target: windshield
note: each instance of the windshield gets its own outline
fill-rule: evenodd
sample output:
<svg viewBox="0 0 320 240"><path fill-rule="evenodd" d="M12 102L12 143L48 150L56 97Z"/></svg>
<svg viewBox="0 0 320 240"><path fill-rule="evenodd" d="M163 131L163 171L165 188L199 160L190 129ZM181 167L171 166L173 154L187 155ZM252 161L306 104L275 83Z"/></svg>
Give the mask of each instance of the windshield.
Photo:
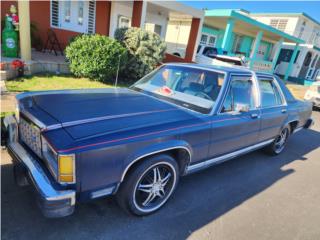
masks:
<svg viewBox="0 0 320 240"><path fill-rule="evenodd" d="M142 90L152 94L157 97L196 111L203 113L209 113L213 107L222 87L225 78L225 74L209 70L200 69L183 66L175 66L165 65L150 74L145 76L131 87L132 89L140 91Z"/></svg>

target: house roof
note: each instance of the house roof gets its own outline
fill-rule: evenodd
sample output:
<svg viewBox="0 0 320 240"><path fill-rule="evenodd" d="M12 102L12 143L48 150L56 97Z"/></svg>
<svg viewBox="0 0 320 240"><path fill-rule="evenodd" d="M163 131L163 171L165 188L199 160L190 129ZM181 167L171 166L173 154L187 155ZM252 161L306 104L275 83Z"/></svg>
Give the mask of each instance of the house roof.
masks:
<svg viewBox="0 0 320 240"><path fill-rule="evenodd" d="M316 20L309 15L303 12L299 12L295 13L250 13L250 15L259 16L303 16L307 18L317 24L320 25L320 22Z"/></svg>
<svg viewBox="0 0 320 240"><path fill-rule="evenodd" d="M250 28L248 30L253 27L257 29L257 30L261 30L267 33L272 37L277 38L283 38L286 42L299 43L304 43L304 41L303 40L286 33L268 25L258 21L250 17L250 13L247 11L240 9L215 9L213 10L209 10L205 11L205 21L206 25L209 21L206 21L207 19L214 18L217 20L217 18L222 18L229 19L229 18L240 21L244 24L241 25L248 25L246 26Z"/></svg>

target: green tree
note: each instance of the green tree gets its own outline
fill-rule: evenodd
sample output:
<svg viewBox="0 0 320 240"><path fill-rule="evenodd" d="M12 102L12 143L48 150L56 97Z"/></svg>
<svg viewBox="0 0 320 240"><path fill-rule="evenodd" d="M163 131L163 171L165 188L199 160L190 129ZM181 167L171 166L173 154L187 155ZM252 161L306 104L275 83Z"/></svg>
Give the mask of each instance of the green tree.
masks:
<svg viewBox="0 0 320 240"><path fill-rule="evenodd" d="M137 80L145 75L161 64L165 54L166 46L165 42L162 40L158 34L151 32L138 28L118 28L115 33L115 38L127 49L128 53L128 60L127 67L122 71L122 75L129 77L133 80Z"/></svg>

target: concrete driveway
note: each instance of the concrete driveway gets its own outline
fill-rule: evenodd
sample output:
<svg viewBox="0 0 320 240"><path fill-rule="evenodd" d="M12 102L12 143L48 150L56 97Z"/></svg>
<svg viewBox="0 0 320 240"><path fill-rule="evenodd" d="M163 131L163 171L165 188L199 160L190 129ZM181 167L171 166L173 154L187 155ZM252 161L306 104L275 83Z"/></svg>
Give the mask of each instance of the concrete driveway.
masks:
<svg viewBox="0 0 320 240"><path fill-rule="evenodd" d="M2 211L1 215L2 239L151 239L255 239L312 239L316 240L320 238L320 112L314 112L313 116L317 123L311 130L303 130L290 138L286 149L280 156L272 157L266 156L260 151L252 153L182 179L176 193L165 207L155 214L147 217L139 218L126 215L118 207L114 199L100 199L93 202L78 205L74 215L60 219L47 219L42 216L36 205L35 199L31 192L29 187L21 188L14 185L11 161L6 152L2 150L2 190Z"/></svg>

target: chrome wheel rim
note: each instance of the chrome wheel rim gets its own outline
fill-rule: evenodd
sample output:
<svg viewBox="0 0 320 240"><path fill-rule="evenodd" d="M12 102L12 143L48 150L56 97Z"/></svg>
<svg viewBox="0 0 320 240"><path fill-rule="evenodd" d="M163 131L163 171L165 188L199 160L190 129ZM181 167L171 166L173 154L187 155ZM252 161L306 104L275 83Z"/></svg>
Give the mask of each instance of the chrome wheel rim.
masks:
<svg viewBox="0 0 320 240"><path fill-rule="evenodd" d="M281 132L279 136L277 138L275 142L275 149L277 153L281 152L284 148L288 135L288 129L286 128L284 128Z"/></svg>
<svg viewBox="0 0 320 240"><path fill-rule="evenodd" d="M175 170L169 163L163 162L165 163L159 163L148 168L141 176L137 182L134 192L133 199L135 205L140 211L145 212L151 212L156 210L162 206L167 200L171 194L174 188L176 181L176 175Z"/></svg>

